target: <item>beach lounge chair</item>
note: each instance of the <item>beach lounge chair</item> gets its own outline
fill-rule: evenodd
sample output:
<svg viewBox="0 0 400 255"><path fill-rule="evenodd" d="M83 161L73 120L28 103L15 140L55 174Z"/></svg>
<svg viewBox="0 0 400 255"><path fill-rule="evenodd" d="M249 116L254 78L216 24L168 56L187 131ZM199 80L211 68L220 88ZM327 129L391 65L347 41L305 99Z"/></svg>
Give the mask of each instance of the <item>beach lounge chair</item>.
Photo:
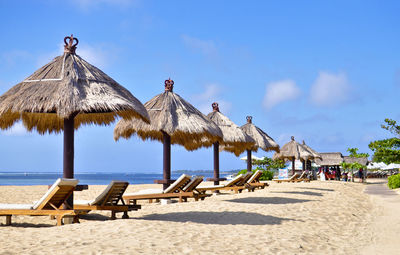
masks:
<svg viewBox="0 0 400 255"><path fill-rule="evenodd" d="M247 182L246 185L252 190L250 191L254 191L254 189L259 188L263 189L267 186L269 186L267 182L265 181L260 181L260 177L262 176L262 172L261 170L257 170L250 178Z"/></svg>
<svg viewBox="0 0 400 255"><path fill-rule="evenodd" d="M111 220L116 219L116 213L123 212L124 214L122 218L129 218L127 212L129 211L141 209L141 205L126 205L122 198L122 196L130 183L122 181L112 181L106 188L98 197L93 200L89 201L83 200L78 200L74 201L74 209L82 213L87 213L92 210L107 210L111 211Z"/></svg>
<svg viewBox="0 0 400 255"><path fill-rule="evenodd" d="M299 176L298 173L295 173L294 175L287 179L273 179L274 181L278 183L285 182L295 182L298 176Z"/></svg>
<svg viewBox="0 0 400 255"><path fill-rule="evenodd" d="M189 175L182 174L179 178L166 189L165 190L155 189L148 189L133 193L124 194L123 198L128 205L136 205L138 200L149 200L150 204L154 200L177 198L179 199L179 202L187 201L188 198L194 198L196 202L199 199L203 199L208 196L204 194L197 191L197 187L202 181L204 177L196 177L192 179Z"/></svg>
<svg viewBox="0 0 400 255"><path fill-rule="evenodd" d="M6 225L11 225L11 219L12 215L21 215L40 216L47 215L56 217L58 226L63 224L62 219L69 216L73 217L77 214L74 210L70 209L62 209L63 204L72 193L74 189L78 182L78 180L72 179L63 179L59 178L48 190L40 200L32 204L0 204L0 216L6 216Z"/></svg>
<svg viewBox="0 0 400 255"><path fill-rule="evenodd" d="M224 185L203 186L196 189L200 192L204 193L208 191L220 191L224 190L233 191L236 193L241 193L243 189L248 189L250 188L245 186L246 182L251 178L252 174L250 173L245 173L247 174L242 174L238 175L234 178Z"/></svg>
<svg viewBox="0 0 400 255"><path fill-rule="evenodd" d="M303 171L301 175L297 178L296 177L295 182L310 182L310 180L306 175L306 171Z"/></svg>

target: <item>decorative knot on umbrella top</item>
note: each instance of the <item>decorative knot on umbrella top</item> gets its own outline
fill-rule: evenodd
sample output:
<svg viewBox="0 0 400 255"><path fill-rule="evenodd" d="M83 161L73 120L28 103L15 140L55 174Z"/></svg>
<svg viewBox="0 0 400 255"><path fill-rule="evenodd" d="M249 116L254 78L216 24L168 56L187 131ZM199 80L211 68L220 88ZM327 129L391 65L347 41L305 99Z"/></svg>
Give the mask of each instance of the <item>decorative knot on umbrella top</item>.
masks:
<svg viewBox="0 0 400 255"><path fill-rule="evenodd" d="M248 116L246 117L247 123L252 123L252 116Z"/></svg>
<svg viewBox="0 0 400 255"><path fill-rule="evenodd" d="M292 137L291 135L291 140L294 141L295 140L293 135ZM303 140L303 142L304 142L304 141Z"/></svg>
<svg viewBox="0 0 400 255"><path fill-rule="evenodd" d="M76 46L78 45L79 41L76 37L75 39L71 33L71 36L66 36L64 39L64 44L65 42L64 48L64 52L66 53L75 54ZM75 40L75 44L74 42Z"/></svg>
<svg viewBox="0 0 400 255"><path fill-rule="evenodd" d="M219 112L220 110L219 111L219 106L217 102L213 102L215 103L212 103L212 107L214 112Z"/></svg>
<svg viewBox="0 0 400 255"><path fill-rule="evenodd" d="M168 80L165 80L165 91L167 91L172 92L173 90L174 81L169 78Z"/></svg>

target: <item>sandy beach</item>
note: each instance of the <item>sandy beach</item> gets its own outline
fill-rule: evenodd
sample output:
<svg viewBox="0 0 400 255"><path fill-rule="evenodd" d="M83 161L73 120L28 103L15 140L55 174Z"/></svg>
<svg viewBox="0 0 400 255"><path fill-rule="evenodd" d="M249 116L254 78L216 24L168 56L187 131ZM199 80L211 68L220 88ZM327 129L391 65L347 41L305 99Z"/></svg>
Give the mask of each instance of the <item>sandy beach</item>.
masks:
<svg viewBox="0 0 400 255"><path fill-rule="evenodd" d="M400 247L396 240L399 227L400 195L394 192L378 191L385 185L382 180L368 180L370 184L313 181L309 183L272 183L266 189L238 194L225 194L211 197L199 202L175 203L164 205L143 203L142 210L129 212L130 219L109 220L109 212L93 212L82 217L80 224L65 225L60 227L55 226L55 221L45 217L14 216L12 226L4 226L5 217L1 217L0 236L0 254L19 254L23 253L36 254L378 254L394 254ZM0 203L30 203L43 195L48 186L0 186ZM103 190L105 186L90 186L89 190L75 193L76 199L92 199ZM131 185L127 192L132 192L146 188L156 188L160 185Z"/></svg>

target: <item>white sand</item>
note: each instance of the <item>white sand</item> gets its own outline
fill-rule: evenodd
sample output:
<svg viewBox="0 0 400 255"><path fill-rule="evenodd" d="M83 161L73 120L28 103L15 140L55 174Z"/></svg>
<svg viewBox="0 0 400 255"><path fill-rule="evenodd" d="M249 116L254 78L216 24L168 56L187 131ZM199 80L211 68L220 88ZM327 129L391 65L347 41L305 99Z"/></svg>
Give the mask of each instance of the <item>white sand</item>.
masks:
<svg viewBox="0 0 400 255"><path fill-rule="evenodd" d="M265 189L252 192L214 196L198 202L176 203L165 205L143 203L142 210L130 212L130 219L108 220L109 212L92 212L81 220L81 223L56 227L54 220L44 217L14 216L12 226L0 225L0 254L19 254L23 253L36 254L375 254L380 246L400 248L396 241L398 228L392 228L390 221L398 215L399 203L386 210L388 202L376 196L367 195L363 191L367 185L356 183L314 181L310 183L273 183ZM40 198L46 190L46 186L0 186L0 203L29 203ZM88 191L76 192L76 199L92 199L106 186L91 186ZM156 188L160 185L133 185L128 188L128 193L145 188ZM377 237L388 235L392 238L383 242ZM394 254L391 249L386 249L386 254ZM0 221L3 225L6 219L0 216Z"/></svg>

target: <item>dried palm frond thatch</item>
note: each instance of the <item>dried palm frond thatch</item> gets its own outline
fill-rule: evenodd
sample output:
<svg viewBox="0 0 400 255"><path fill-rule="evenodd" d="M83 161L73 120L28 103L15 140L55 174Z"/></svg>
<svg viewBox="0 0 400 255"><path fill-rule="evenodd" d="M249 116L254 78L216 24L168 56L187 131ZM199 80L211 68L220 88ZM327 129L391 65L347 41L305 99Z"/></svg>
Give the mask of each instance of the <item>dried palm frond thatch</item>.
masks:
<svg viewBox="0 0 400 255"><path fill-rule="evenodd" d="M343 155L339 152L331 152L327 153L319 153L322 158L323 159L316 159L316 164L322 166L340 166L343 161L344 163Z"/></svg>
<svg viewBox="0 0 400 255"><path fill-rule="evenodd" d="M222 149L234 153L237 157L246 150L251 149L255 146L255 140L248 135L238 126L234 123L227 117L219 111L218 103L212 103L213 111L206 116L213 121L221 130L223 135L223 140L221 145L223 145Z"/></svg>
<svg viewBox="0 0 400 255"><path fill-rule="evenodd" d="M291 140L291 141L282 146L279 153L275 153L273 156L273 159L292 160L298 159L303 160L313 159L314 158L313 154L304 147L295 141L294 137L292 135Z"/></svg>
<svg viewBox="0 0 400 255"><path fill-rule="evenodd" d="M219 127L193 106L178 95L173 92L173 87L174 83L171 79L165 80L165 91L144 104L145 107L149 114L151 122L150 124L138 119L126 120L120 120L117 124L114 130L114 139L117 140L122 137L127 139L135 134L144 140L148 139L161 141L163 144L163 180L156 181L163 184L165 190L173 180L170 180L171 172L170 150L171 144L180 144L190 151L203 147L210 147L213 143L222 141L222 133Z"/></svg>
<svg viewBox="0 0 400 255"><path fill-rule="evenodd" d="M143 105L149 114L151 122L150 124L138 119L125 120L125 119L119 121L114 130L114 139L118 141L120 137L127 139L136 134L143 140L149 139L154 140L163 141L163 133L168 134L171 138L171 144L178 144L183 146L189 151L197 149L201 147L209 147L216 141L222 142L222 135L221 131L216 124L209 120L206 116L177 94L167 88L164 92L154 97ZM168 82L174 82L171 80L166 80L166 87Z"/></svg>
<svg viewBox="0 0 400 255"><path fill-rule="evenodd" d="M74 172L74 130L83 124L92 124L105 125L114 121L117 116L128 119L135 118L148 122L149 116L144 106L130 92L100 70L79 57L75 52L78 40L72 36L64 38L64 54L58 57L35 72L22 82L13 87L0 97L0 128L5 129L9 128L17 121L22 119L24 126L29 130L36 129L40 134L64 131L64 151L63 164L64 178L73 178Z"/></svg>
<svg viewBox="0 0 400 255"><path fill-rule="evenodd" d="M0 97L0 128L10 128L17 120L21 119L28 130L36 129L39 133L52 132L60 132L63 128L63 120L71 116L75 116L74 126L76 130L81 124L92 124L105 125L114 121L117 116L124 118L139 118L147 122L149 118L144 106L127 90L99 69L75 54L75 50L67 49L62 56L58 56L54 60L42 67L20 83L13 87ZM68 37L72 42L77 38Z"/></svg>
<svg viewBox="0 0 400 255"><path fill-rule="evenodd" d="M255 145L251 150L255 152L257 152L258 148L259 148L265 151L270 151L272 150L278 152L280 151L279 145L267 134L262 130L256 126L252 123L252 116L248 116L246 117L247 121L247 123L240 128L248 135L255 140Z"/></svg>
<svg viewBox="0 0 400 255"><path fill-rule="evenodd" d="M318 159L316 158L322 159L322 156L317 152L307 145L306 146L304 139L302 145L306 150L308 150L313 156L313 157L309 159Z"/></svg>

